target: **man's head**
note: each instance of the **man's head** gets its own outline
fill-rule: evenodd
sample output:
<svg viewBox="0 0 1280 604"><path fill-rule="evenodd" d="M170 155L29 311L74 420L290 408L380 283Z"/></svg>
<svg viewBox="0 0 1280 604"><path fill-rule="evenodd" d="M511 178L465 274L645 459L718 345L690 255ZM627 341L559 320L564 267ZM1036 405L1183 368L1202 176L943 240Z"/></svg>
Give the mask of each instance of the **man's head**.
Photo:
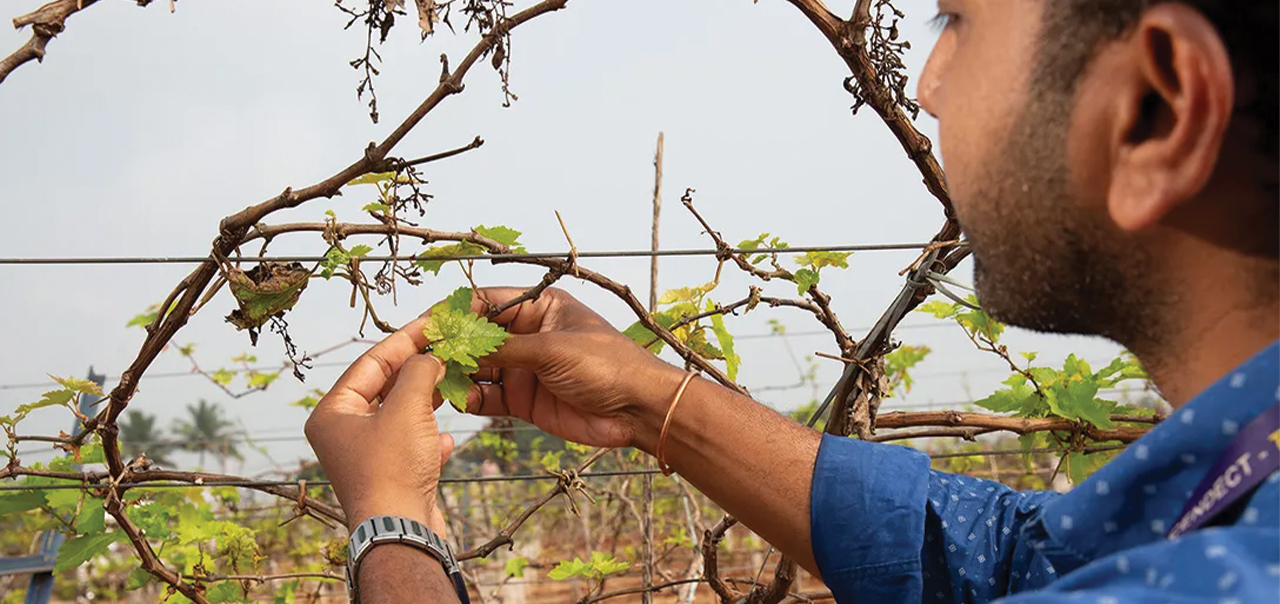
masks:
<svg viewBox="0 0 1280 604"><path fill-rule="evenodd" d="M1277 3L1245 0L939 0L944 29L920 83L921 104L940 119L940 144L956 209L975 252L976 284L983 306L999 319L1036 330L1106 335L1136 349L1164 344L1182 298L1200 296L1187 276L1242 270L1239 283L1251 296L1275 304L1280 253L1280 212L1277 200Z"/></svg>

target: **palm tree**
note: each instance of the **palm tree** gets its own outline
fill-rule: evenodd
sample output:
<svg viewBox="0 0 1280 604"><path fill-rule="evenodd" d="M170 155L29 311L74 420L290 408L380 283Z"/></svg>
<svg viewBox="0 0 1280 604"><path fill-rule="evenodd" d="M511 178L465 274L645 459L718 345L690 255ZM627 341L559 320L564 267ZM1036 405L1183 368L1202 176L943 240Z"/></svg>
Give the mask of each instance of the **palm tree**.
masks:
<svg viewBox="0 0 1280 604"><path fill-rule="evenodd" d="M173 465L168 455L176 448L171 440L166 440L163 434L156 426L156 416L135 410L130 410L125 414L124 421L119 422L119 437L122 449L126 456L131 459L143 453L151 460L157 464L167 466Z"/></svg>
<svg viewBox="0 0 1280 604"><path fill-rule="evenodd" d="M239 436L239 431L234 429L234 423L224 418L221 406L201 399L197 405L187 405L189 419L176 421L173 430L182 442L182 449L199 453L200 465L204 466L205 454L211 454L220 460L224 466L228 458L243 459L233 439Z"/></svg>

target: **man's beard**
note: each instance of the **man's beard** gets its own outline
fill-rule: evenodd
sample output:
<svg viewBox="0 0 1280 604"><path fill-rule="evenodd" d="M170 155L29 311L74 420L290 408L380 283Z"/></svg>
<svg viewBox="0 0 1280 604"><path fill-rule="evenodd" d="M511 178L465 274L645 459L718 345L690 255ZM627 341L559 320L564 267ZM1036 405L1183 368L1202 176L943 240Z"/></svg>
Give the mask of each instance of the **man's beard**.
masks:
<svg viewBox="0 0 1280 604"><path fill-rule="evenodd" d="M982 185L964 205L961 220L974 251L975 284L982 307L997 320L1036 331L1107 336L1133 349L1163 338L1154 307L1162 302L1152 292L1150 260L1128 234L1113 225L1102 203L1086 207L1073 197L1067 158L1067 136L1071 106L1068 98L1058 99L1052 93L1030 102L1013 125L1008 138L982 176Z"/></svg>

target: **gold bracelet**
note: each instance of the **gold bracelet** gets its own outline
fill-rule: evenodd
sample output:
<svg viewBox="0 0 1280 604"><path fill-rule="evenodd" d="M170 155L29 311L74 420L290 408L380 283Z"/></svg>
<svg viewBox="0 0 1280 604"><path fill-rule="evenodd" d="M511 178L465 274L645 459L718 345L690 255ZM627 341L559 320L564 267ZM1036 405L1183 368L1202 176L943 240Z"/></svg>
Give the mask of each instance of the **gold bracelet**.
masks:
<svg viewBox="0 0 1280 604"><path fill-rule="evenodd" d="M668 476L672 474L674 470L665 462L665 441L675 408L679 403L686 388L690 382L698 373L694 371L688 371L676 391L668 409L660 434L656 449L656 456L659 468L663 475Z"/></svg>

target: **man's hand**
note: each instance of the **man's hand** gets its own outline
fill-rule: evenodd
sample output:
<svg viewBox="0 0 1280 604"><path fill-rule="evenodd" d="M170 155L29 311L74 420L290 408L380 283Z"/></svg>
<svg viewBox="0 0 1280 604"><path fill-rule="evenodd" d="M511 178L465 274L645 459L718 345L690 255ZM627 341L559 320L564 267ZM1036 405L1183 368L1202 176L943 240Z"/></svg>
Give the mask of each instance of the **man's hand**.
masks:
<svg viewBox="0 0 1280 604"><path fill-rule="evenodd" d="M597 446L634 446L653 454L672 398L684 373L657 358L562 290L547 289L534 301L524 301L494 318L513 334L496 352L480 359L479 383L468 396L468 411L482 415L518 417L564 439ZM673 415L665 446L666 462L727 511L813 573L819 572L812 552L809 507L812 474L821 436L756 402L707 380L692 379L683 395L683 403ZM489 288L475 291L472 310L481 314L524 293L519 289Z"/></svg>
<svg viewBox="0 0 1280 604"><path fill-rule="evenodd" d="M313 411L304 430L345 511L349 529L373 515L397 515L420 521L442 536L446 533L443 518L436 506L436 489L442 465L453 449L453 438L438 432L432 393L443 376L444 368L438 358L420 353L427 343L422 330L424 318L419 318L367 351L341 377Z"/></svg>
<svg viewBox="0 0 1280 604"><path fill-rule="evenodd" d="M607 321L562 290L547 289L536 300L523 302L492 319L513 334L496 352L479 360L483 370L476 376L481 381L468 396L468 412L481 415L517 417L561 438L594 446L638 446L642 431L647 429L655 412L661 415L683 375L679 369L660 360L610 325ZM501 305L524 292L510 288L488 288L476 290L472 309L484 316L491 305Z"/></svg>

